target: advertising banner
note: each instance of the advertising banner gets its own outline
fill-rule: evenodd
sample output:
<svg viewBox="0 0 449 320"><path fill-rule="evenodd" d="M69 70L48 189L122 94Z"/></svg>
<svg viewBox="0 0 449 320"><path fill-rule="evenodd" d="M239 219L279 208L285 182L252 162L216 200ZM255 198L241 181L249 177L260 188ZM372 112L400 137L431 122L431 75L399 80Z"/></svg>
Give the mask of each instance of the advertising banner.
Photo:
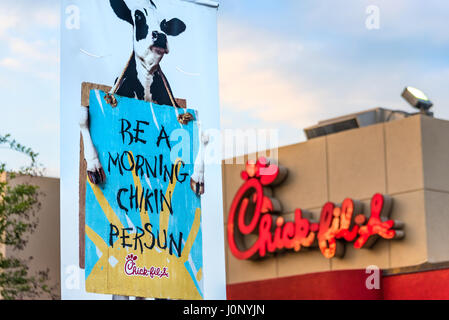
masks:
<svg viewBox="0 0 449 320"><path fill-rule="evenodd" d="M183 299L225 299L225 274L222 199L220 163L206 163L206 151L220 149L219 141L211 140L207 130L219 128L218 80L217 69L216 27L217 4L211 1L153 0L116 0L70 1L63 1L61 44L61 249L62 297L66 299L124 297Z"/></svg>
<svg viewBox="0 0 449 320"><path fill-rule="evenodd" d="M177 114L195 113L191 110L177 110L172 107L158 105L135 99L117 97L117 106L113 109L105 103L105 92L91 89L89 109L90 129L94 144L98 150L100 163L105 164L106 182L99 186L87 179L85 212L86 216L85 226L86 238L85 265L86 289L91 292L150 297L199 299L202 292L202 273L201 199L190 189L190 179L194 171L193 160L188 157L191 146L198 145L197 125L193 120L185 125L179 123ZM174 160L176 147L170 139L176 131L184 140L178 151L185 147L184 154ZM114 135L103 133L107 126L110 130Z"/></svg>

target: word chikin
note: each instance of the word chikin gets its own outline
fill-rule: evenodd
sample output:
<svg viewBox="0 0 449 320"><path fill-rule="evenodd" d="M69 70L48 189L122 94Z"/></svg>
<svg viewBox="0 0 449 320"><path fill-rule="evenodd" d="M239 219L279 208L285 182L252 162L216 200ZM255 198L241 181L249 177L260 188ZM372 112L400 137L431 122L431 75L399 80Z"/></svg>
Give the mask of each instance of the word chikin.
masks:
<svg viewBox="0 0 449 320"><path fill-rule="evenodd" d="M245 182L238 191L232 203L229 214L227 231L229 248L235 257L242 260L266 257L267 253L285 250L293 250L297 252L304 248L318 247L326 258L343 257L345 250L345 242L354 242L353 246L357 249L372 247L378 238L391 239L398 239L404 237L403 222L388 220L392 206L392 199L386 195L376 194L371 198L370 217L363 215L363 203L349 198L345 199L340 206L330 202L326 203L322 208L319 222L311 221L311 214L297 208L294 221L287 221L281 216L274 215L282 211L280 202L271 196L273 187L283 182L287 176L287 168L270 163L266 158L260 158L257 162L249 161L246 165L246 170L241 173L241 177ZM257 240L251 240L251 234L257 235Z"/></svg>

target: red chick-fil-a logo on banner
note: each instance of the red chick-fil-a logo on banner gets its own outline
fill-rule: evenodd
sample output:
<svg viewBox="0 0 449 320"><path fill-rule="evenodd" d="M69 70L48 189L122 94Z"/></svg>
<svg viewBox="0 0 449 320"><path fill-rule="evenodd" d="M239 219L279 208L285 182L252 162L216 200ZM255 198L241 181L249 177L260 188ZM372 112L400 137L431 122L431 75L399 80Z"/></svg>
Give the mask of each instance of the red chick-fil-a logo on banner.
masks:
<svg viewBox="0 0 449 320"><path fill-rule="evenodd" d="M155 278L165 278L163 277L169 278L169 275L167 271L167 267L160 268L153 266L149 268L143 267L137 267L136 262L138 258L135 254L129 254L126 259L124 266L124 271L127 276L137 276L148 277L152 279Z"/></svg>
<svg viewBox="0 0 449 320"><path fill-rule="evenodd" d="M260 158L257 162L249 161L246 165L246 170L241 173L241 177L245 182L238 191L232 203L229 213L227 231L229 248L235 257L242 260L265 257L269 253L287 249L299 252L303 247L307 248L318 246L323 255L327 258L340 257L344 255L345 242L354 242L353 246L358 249L371 247L379 237L386 239L398 239L404 237L403 226L403 222L388 220L392 206L392 199L386 195L376 194L371 198L370 217L364 216L362 203L352 199L347 198L339 205L329 202L322 207L320 221L313 221L310 214L296 208L294 221L286 221L280 214L282 210L280 202L265 193L272 193L271 188L283 182L287 175L287 169L271 163L266 158ZM246 237L251 234L255 234L259 237L250 246Z"/></svg>

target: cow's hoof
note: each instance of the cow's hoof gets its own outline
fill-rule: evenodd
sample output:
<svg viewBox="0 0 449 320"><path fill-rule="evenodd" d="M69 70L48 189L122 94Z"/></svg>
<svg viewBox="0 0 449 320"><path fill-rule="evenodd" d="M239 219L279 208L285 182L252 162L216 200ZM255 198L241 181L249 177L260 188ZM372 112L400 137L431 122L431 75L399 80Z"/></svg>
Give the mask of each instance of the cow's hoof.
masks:
<svg viewBox="0 0 449 320"><path fill-rule="evenodd" d="M87 171L87 175L88 177L90 182L95 185L104 184L106 180L106 176L102 167L100 167L100 168L94 171Z"/></svg>
<svg viewBox="0 0 449 320"><path fill-rule="evenodd" d="M190 184L191 188L195 194L199 196L203 195L205 190L204 189L204 183L194 181L191 177Z"/></svg>

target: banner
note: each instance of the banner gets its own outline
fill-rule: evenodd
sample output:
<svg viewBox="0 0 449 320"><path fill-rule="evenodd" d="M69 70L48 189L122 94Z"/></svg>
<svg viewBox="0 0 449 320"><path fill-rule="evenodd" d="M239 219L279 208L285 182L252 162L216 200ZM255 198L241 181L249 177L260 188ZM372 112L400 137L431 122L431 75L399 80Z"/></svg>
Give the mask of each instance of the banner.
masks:
<svg viewBox="0 0 449 320"><path fill-rule="evenodd" d="M114 0L72 1L64 0L62 8L61 61L61 264L63 299L106 299L107 295L178 299L225 299L225 273L221 175L221 164L205 162L207 150L220 149L219 141L210 141L207 130L219 128L219 113L216 34L216 3L211 1L153 0Z"/></svg>
<svg viewBox="0 0 449 320"><path fill-rule="evenodd" d="M85 232L86 238L85 265L86 289L90 292L149 297L185 299L200 299L202 295L202 260L201 205L200 198L190 189L190 178L194 171L193 160L197 155L190 156L190 151L198 148L198 128L195 120L184 125L177 122L180 114L195 114L193 110L180 109L117 96L117 106L113 108L106 104L104 91L90 90L89 108L90 130L94 144L98 149L100 163L104 164L106 179L105 184L97 185L87 179ZM183 137L181 144L169 140L175 135ZM109 128L106 135L104 128Z"/></svg>

